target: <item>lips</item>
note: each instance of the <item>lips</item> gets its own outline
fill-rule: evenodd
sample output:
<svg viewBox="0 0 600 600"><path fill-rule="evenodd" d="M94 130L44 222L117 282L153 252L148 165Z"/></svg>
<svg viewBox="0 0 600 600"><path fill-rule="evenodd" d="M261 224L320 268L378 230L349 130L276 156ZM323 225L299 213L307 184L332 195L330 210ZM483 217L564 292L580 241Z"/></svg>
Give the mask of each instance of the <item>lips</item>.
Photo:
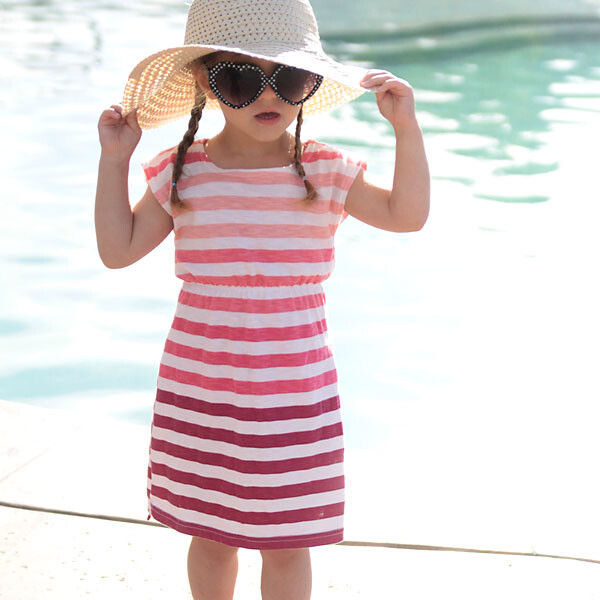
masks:
<svg viewBox="0 0 600 600"><path fill-rule="evenodd" d="M280 118L280 114L276 112L264 112L256 115L255 116L256 119L262 122L272 122L276 121Z"/></svg>

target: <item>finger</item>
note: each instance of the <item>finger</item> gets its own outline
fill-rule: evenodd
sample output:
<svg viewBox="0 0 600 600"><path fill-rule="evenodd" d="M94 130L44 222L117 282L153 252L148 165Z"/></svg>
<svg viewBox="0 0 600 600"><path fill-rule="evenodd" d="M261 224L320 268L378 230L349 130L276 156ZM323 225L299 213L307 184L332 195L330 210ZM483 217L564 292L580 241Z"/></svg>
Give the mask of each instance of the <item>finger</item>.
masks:
<svg viewBox="0 0 600 600"><path fill-rule="evenodd" d="M112 109L116 111L119 115L122 115L123 109L122 105L118 104L115 104L111 106Z"/></svg>
<svg viewBox="0 0 600 600"><path fill-rule="evenodd" d="M136 108L126 114L126 121L129 126L136 131L141 131L138 120L137 115L137 113L138 109Z"/></svg>
<svg viewBox="0 0 600 600"><path fill-rule="evenodd" d="M116 111L112 108L103 111L100 116L99 123L108 123L115 124L119 123L121 119L121 115Z"/></svg>

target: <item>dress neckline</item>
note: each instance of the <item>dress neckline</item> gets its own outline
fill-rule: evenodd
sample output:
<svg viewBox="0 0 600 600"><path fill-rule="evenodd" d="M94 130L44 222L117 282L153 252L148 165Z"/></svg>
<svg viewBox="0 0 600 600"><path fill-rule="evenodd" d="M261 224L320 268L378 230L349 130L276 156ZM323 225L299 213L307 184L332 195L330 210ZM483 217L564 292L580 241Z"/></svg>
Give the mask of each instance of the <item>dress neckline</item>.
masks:
<svg viewBox="0 0 600 600"><path fill-rule="evenodd" d="M270 171L295 169L296 167L295 163L291 163L287 165L272 167L239 168L229 167L221 167L215 164L206 152L206 143L209 138L204 138L193 143L197 143L201 148L202 152L206 158L207 162L214 168L221 171L250 172ZM312 142L312 140L308 140L303 143L303 152L306 151L308 144Z"/></svg>

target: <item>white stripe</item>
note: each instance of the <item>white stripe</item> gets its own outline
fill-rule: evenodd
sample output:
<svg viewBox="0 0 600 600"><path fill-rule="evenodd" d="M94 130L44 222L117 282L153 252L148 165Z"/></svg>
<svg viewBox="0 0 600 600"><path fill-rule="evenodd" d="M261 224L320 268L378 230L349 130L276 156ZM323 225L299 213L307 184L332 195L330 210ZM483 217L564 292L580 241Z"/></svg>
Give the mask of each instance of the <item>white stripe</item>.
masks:
<svg viewBox="0 0 600 600"><path fill-rule="evenodd" d="M343 436L341 435L311 443L272 448L255 448L238 446L230 443L200 438L176 432L153 425L152 430L152 436L157 439L183 447L204 452L220 454L246 461L261 461L268 462L300 458L305 458L342 449L343 445Z"/></svg>
<svg viewBox="0 0 600 600"><path fill-rule="evenodd" d="M237 485L263 487L276 487L329 479L344 475L344 463L340 462L329 465L312 468L281 473L263 474L244 473L218 466L199 463L182 458L172 456L163 452L151 449L150 454L151 461L182 472L209 478L220 479Z"/></svg>
<svg viewBox="0 0 600 600"><path fill-rule="evenodd" d="M271 224L284 226L291 225L329 226L339 222L339 215L331 213L318 214L306 212L245 210L213 210L202 212L194 211L184 212L178 215L178 227L190 225L237 224L257 224L262 225Z"/></svg>
<svg viewBox="0 0 600 600"><path fill-rule="evenodd" d="M334 268L334 260L326 262L312 263L267 263L245 262L210 263L196 263L178 262L175 269L176 275L191 273L197 276L222 277L253 275L257 275L287 277L306 276L312 277L329 275Z"/></svg>
<svg viewBox="0 0 600 600"><path fill-rule="evenodd" d="M289 381L300 381L310 378L319 376L335 369L335 365L332 357L307 365L281 367L257 368L259 369L238 367L227 365L213 365L190 359L179 357L164 351L161 361L163 365L179 370L197 374L203 377L232 379L236 382L266 382Z"/></svg>
<svg viewBox="0 0 600 600"><path fill-rule="evenodd" d="M319 519L315 521L305 521L297 523L290 523L270 525L261 525L245 524L235 521L231 521L211 515L207 515L192 510L176 507L167 501L160 498L152 497L152 504L166 513L178 519L184 523L195 524L213 528L221 532L253 538L269 540L267 538L317 534L343 529L343 515L326 519Z"/></svg>
<svg viewBox="0 0 600 600"><path fill-rule="evenodd" d="M176 394L209 402L230 404L234 406L256 408L298 406L311 405L338 395L338 387L336 382L312 391L304 392L270 395L267 400L264 396L238 394L228 391L208 390L200 389L196 386L177 382L158 376L157 385L159 389Z"/></svg>
<svg viewBox="0 0 600 600"><path fill-rule="evenodd" d="M248 435L269 435L282 434L314 430L341 422L341 414L339 410L334 410L312 417L300 419L293 419L274 421L244 421L229 417L208 415L157 401L154 405L154 413L160 415L178 420L187 423L218 429L225 429L236 433Z"/></svg>
<svg viewBox="0 0 600 600"><path fill-rule="evenodd" d="M287 312L263 313L255 313L223 311L199 308L179 303L176 310L176 316L197 323L204 323L216 326L238 327L255 329L262 328L284 328L293 326L313 324L322 321L325 317L325 312L323 306L319 306L302 310L295 310Z"/></svg>
<svg viewBox="0 0 600 600"><path fill-rule="evenodd" d="M220 297L247 299L280 299L301 297L323 293L323 287L321 283L310 283L299 285L275 286L269 286L265 287L261 286L229 286L191 282L183 282L182 289L183 290L202 295Z"/></svg>
<svg viewBox="0 0 600 600"><path fill-rule="evenodd" d="M292 340L255 342L251 341L239 341L223 339L214 339L184 332L172 328L168 335L168 339L176 343L195 348L199 348L211 352L225 352L236 354L256 356L276 354L299 353L322 348L329 345L327 332L310 337Z"/></svg>
<svg viewBox="0 0 600 600"><path fill-rule="evenodd" d="M290 237L280 238L215 237L211 238L179 238L175 240L175 247L180 250L215 250L237 248L252 250L279 250L283 249L302 250L308 249L313 250L328 250L333 248L333 240L330 238L323 239L313 238L294 238L293 243L290 243Z"/></svg>
<svg viewBox="0 0 600 600"><path fill-rule="evenodd" d="M319 507L344 502L344 489L340 489L326 492L288 498L272 499L248 499L240 498L222 492L200 488L193 485L172 481L163 476L153 474L153 484L163 488L170 492L184 497L217 504L224 507L246 512L276 513L283 511Z"/></svg>

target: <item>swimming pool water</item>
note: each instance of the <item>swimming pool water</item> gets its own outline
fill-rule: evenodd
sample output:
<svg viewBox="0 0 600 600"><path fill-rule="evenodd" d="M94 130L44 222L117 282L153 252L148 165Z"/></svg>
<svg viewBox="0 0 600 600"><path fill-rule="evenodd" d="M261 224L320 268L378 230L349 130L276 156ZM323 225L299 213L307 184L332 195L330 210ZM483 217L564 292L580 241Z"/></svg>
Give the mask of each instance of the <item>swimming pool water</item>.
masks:
<svg viewBox="0 0 600 600"><path fill-rule="evenodd" d="M531 544L600 555L596 506L600 493L593 458L600 451L595 430L600 392L597 376L600 295L596 287L599 212L597 142L600 131L600 45L587 39L450 54L432 52L426 60L373 63L396 73L413 84L432 172L432 212L423 232L403 235L380 232L349 218L338 232L336 269L327 286L329 320L340 380L349 463L362 478L349 479L349 517L360 514L357 535L439 543L461 536L470 543ZM130 66L154 49L153 39L178 44L184 10L165 16L158 1L141 17L139 2L123 7L89 2L85 12L69 2L20 5L9 3L12 20L1 25L0 126L3 133L3 200L0 204L0 275L0 398L149 423L161 348L172 318L179 284L172 271L172 238L136 265L119 272L102 267L95 248L93 207L98 147L95 123L102 108L117 100ZM392 131L379 115L372 95L365 95L350 105L306 122L303 135L341 146L368 160L370 177L381 183L389 182L394 159ZM145 190L139 162L178 141L185 127L182 121L145 135L132 160L131 197L134 202ZM369 497L352 489L378 489L383 513L411 514L394 525L372 514ZM203 136L219 131L218 115L207 115L200 124ZM553 516L565 505L570 518L557 521ZM574 526L591 533L573 537ZM371 466L386 464L385 476ZM365 63L359 47L355 59Z"/></svg>

